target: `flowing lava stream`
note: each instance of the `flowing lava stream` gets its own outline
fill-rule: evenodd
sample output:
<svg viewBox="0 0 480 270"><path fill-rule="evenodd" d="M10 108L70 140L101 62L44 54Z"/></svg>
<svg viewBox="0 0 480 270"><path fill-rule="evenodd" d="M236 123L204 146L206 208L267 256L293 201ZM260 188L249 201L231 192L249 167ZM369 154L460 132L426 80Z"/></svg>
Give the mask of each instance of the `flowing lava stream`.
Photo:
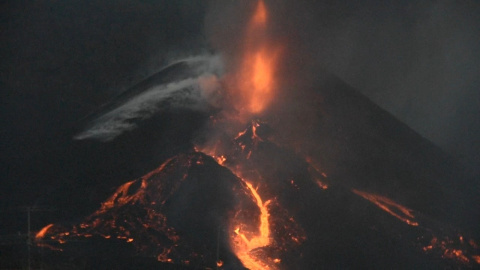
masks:
<svg viewBox="0 0 480 270"><path fill-rule="evenodd" d="M43 238L50 228L54 226L54 224L50 224L46 226L39 231L35 236L36 239L40 239Z"/></svg>
<svg viewBox="0 0 480 270"><path fill-rule="evenodd" d="M267 29L267 23L268 15L264 0L259 0L253 15L248 23L244 38L244 42L241 66L237 73L233 76L233 80L229 80L229 89L234 97L239 98L235 100L237 109L244 115L260 113L265 110L273 97L274 77L275 66L279 50L269 44ZM267 262L252 254L252 251L271 244L269 217L268 207L270 200L264 202L256 190L251 183L242 179L251 192L260 211L260 222L257 235L256 233L250 240L245 233L241 231L241 226L236 227L234 231L235 235L232 240L233 250L244 266L250 269L270 269L275 268L273 264ZM217 160L221 165L224 160ZM278 259L273 262L278 263Z"/></svg>
<svg viewBox="0 0 480 270"><path fill-rule="evenodd" d="M234 241L234 251L237 256L243 264L246 267L250 269L267 269L272 267L270 266L261 264L255 257L250 254L250 252L258 248L267 246L271 243L270 232L268 205L271 201L269 200L263 203L262 199L252 184L242 179L245 183L251 192L255 199L256 203L259 208L261 213L260 217L259 234L253 237L249 240L246 235L240 232L240 227L238 227L234 230L236 235L242 239L241 243Z"/></svg>
<svg viewBox="0 0 480 270"><path fill-rule="evenodd" d="M384 211L411 226L417 226L420 224L414 220L414 215L412 214L412 210L405 207L397 203L386 197L381 196L353 189L352 192L375 204L377 206Z"/></svg>

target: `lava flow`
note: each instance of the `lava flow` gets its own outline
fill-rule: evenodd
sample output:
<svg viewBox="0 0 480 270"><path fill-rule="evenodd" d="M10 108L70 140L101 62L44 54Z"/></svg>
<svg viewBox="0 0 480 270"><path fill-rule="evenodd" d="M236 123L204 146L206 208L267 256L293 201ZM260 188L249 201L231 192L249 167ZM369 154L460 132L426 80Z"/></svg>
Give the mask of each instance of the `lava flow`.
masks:
<svg viewBox="0 0 480 270"><path fill-rule="evenodd" d="M249 168L250 157L256 153L259 146L269 142L261 136L266 125L258 120L252 120L246 129L240 132L232 139L228 139L228 142L220 142L212 148L197 146L197 151L201 151L211 156L218 164L227 168L243 182L248 189L249 194L259 210L259 215L253 219L244 218L241 214L242 210L229 221L231 230L230 243L232 250L246 268L253 269L276 269L283 266L281 257L291 250L299 247L306 239L305 233L288 211L282 207L269 186L261 177L255 177ZM261 185L263 195L257 191ZM224 147L216 147L223 144Z"/></svg>
<svg viewBox="0 0 480 270"><path fill-rule="evenodd" d="M260 218L259 232L250 239L242 232L240 227L237 227L234 231L237 237L240 237L241 241L235 238L232 244L234 251L237 256L242 262L244 266L250 269L259 269L272 268L265 264L265 262L259 262L258 258L252 255L250 252L258 248L267 246L271 243L270 235L269 212L267 207L271 200L269 200L263 203L262 199L250 182L244 181L248 188L251 192L255 199L256 203L259 208L261 213Z"/></svg>
<svg viewBox="0 0 480 270"><path fill-rule="evenodd" d="M354 189L353 188L352 192L368 200L373 203L381 209L393 216L409 225L414 226L420 225L414 219L414 215L412 214L412 210L405 207L395 202L388 198L378 195L372 194Z"/></svg>
<svg viewBox="0 0 480 270"><path fill-rule="evenodd" d="M36 239L40 239L43 238L50 228L54 226L54 224L50 224L46 226L39 231L35 236Z"/></svg>

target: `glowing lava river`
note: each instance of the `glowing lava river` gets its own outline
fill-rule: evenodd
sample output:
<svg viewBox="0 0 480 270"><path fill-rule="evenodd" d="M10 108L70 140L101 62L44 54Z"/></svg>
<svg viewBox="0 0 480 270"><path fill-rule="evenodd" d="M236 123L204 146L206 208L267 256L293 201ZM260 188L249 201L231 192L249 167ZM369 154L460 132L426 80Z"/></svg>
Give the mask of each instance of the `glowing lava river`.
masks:
<svg viewBox="0 0 480 270"><path fill-rule="evenodd" d="M250 269L263 269L273 267L261 263L255 257L250 254L250 252L256 249L261 247L265 247L269 245L271 241L270 236L269 213L267 207L270 201L263 203L260 196L250 183L245 181L245 183L251 192L255 199L256 203L259 208L261 213L260 218L259 232L250 239L241 231L241 227L237 227L235 230L235 233L238 237L233 238L233 248L235 252L238 257L242 262L244 266ZM238 239L239 236L241 240Z"/></svg>

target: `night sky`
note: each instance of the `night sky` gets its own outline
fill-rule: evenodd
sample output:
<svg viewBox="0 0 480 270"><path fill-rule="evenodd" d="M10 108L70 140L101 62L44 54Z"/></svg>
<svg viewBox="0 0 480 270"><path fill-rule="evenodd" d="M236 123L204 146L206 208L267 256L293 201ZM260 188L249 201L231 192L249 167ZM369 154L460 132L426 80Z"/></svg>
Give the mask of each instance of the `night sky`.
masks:
<svg viewBox="0 0 480 270"><path fill-rule="evenodd" d="M74 174L79 180L83 175L76 172L88 167L92 158L87 149L77 158L72 138L81 127L85 117L126 89L157 71L172 60L209 51L229 52L234 49L249 8L248 1L127 1L5 1L1 4L0 51L0 118L2 125L0 136L1 179L2 183L0 204L5 208L21 205L31 205L43 200L46 194L59 193L57 187ZM368 1L356 4L345 1L283 1L266 1L271 8L277 34L287 40L308 63L298 62L299 68L315 76L316 69L323 68L337 75L418 132L464 163L473 172L480 173L480 75L480 3L476 1ZM133 172L123 180L140 176ZM144 167L130 162L132 168ZM102 167L102 160L92 166ZM89 177L96 174L92 171L84 175ZM102 174L108 175L108 169L103 169ZM15 203L7 202L16 197Z"/></svg>

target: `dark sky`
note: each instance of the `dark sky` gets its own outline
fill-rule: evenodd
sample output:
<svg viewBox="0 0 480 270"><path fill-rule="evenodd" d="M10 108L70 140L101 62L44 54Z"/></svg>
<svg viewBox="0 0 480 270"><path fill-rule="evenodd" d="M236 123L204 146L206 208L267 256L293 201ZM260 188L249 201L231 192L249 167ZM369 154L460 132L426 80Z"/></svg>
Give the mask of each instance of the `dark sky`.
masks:
<svg viewBox="0 0 480 270"><path fill-rule="evenodd" d="M61 167L64 146L69 143L82 118L125 89L153 73L170 60L222 47L222 42L235 44L239 27L248 9L247 1L138 1L128 0L106 1L46 1L5 1L1 4L0 51L0 101L2 178L10 182L36 175L41 179L55 178L55 170L48 167ZM357 4L350 1L290 1L266 1L273 11L272 18L277 25L276 30L308 58L314 74L317 67L324 67L355 87L424 136L473 167L480 167L480 52L480 3L476 1L366 1Z"/></svg>

